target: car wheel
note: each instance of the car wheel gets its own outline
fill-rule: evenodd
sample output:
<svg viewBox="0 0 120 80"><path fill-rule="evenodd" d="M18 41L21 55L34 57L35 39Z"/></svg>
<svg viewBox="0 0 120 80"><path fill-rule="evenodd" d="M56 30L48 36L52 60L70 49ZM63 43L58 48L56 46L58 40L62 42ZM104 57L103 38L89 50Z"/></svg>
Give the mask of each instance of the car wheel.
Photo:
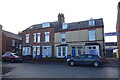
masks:
<svg viewBox="0 0 120 80"><path fill-rule="evenodd" d="M93 66L95 67L99 67L100 63L99 65L99 62L93 62Z"/></svg>
<svg viewBox="0 0 120 80"><path fill-rule="evenodd" d="M12 64L14 62L16 61L13 59L11 59Z"/></svg>
<svg viewBox="0 0 120 80"><path fill-rule="evenodd" d="M70 66L74 66L75 64L75 62L74 61L70 61L69 64Z"/></svg>

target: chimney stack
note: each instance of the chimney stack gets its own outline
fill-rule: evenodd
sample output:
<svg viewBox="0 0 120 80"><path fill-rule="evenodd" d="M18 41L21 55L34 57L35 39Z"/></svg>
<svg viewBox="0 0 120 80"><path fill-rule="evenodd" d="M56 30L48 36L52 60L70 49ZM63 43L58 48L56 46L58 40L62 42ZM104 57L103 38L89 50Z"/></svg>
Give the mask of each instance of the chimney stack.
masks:
<svg viewBox="0 0 120 80"><path fill-rule="evenodd" d="M58 20L60 23L64 23L65 22L64 18L65 20L64 14L60 13L58 15Z"/></svg>

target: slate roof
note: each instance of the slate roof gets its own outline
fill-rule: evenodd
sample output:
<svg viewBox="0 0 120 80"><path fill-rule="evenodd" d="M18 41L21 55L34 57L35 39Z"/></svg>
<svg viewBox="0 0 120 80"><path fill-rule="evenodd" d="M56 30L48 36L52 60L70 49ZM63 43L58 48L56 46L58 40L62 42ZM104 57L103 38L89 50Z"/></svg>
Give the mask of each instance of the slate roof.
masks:
<svg viewBox="0 0 120 80"><path fill-rule="evenodd" d="M33 25L23 31L33 30L42 29L42 24L36 24L34 25ZM56 22L50 22L50 26L52 27L56 27L61 25L60 24L59 21L54 21ZM47 26L47 28L48 28L48 27Z"/></svg>
<svg viewBox="0 0 120 80"><path fill-rule="evenodd" d="M62 29L62 23L61 25L59 21L51 22L51 27L55 27L55 32L60 31L64 31L77 29L81 29L86 28L95 27L104 26L103 21L103 19L101 18L99 19L94 19L95 25L91 26L89 26L89 20L76 22L68 23L66 24L68 24L68 28L66 29ZM35 24L37 25L33 25L23 31L32 30L42 29L42 24Z"/></svg>
<svg viewBox="0 0 120 80"><path fill-rule="evenodd" d="M2 31L2 32L5 36L16 39L21 40L22 40L22 37L16 34L3 30Z"/></svg>
<svg viewBox="0 0 120 80"><path fill-rule="evenodd" d="M62 27L58 27L56 30L56 32L59 31L74 30L75 29L81 29L95 27L104 26L103 23L103 19L101 18L99 19L94 19L95 25L91 26L89 26L89 20L77 22L67 23L68 24L68 28L66 29L62 29Z"/></svg>

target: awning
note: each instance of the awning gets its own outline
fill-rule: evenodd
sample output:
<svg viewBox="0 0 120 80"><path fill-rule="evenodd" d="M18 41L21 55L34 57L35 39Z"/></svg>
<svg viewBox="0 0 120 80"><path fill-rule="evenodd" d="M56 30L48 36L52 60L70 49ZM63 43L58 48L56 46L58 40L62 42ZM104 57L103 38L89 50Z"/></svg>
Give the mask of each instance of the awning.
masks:
<svg viewBox="0 0 120 80"><path fill-rule="evenodd" d="M59 44L61 45L57 45L56 47L61 46L68 46L68 44Z"/></svg>
<svg viewBox="0 0 120 80"><path fill-rule="evenodd" d="M99 45L100 47L100 44L98 43L85 43L85 46L92 45Z"/></svg>

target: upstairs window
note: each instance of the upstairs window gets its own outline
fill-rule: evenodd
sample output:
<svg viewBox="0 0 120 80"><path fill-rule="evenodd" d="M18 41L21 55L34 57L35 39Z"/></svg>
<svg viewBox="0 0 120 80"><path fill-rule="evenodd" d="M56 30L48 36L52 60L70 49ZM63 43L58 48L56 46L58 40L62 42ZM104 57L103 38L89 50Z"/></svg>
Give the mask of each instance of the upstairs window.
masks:
<svg viewBox="0 0 120 80"><path fill-rule="evenodd" d="M36 40L37 36L36 33L33 34L34 38L34 43L38 42Z"/></svg>
<svg viewBox="0 0 120 80"><path fill-rule="evenodd" d="M94 19L91 18L89 21L89 26L91 26L95 25Z"/></svg>
<svg viewBox="0 0 120 80"><path fill-rule="evenodd" d="M62 25L62 29L67 29L68 25L67 23L63 23Z"/></svg>
<svg viewBox="0 0 120 80"><path fill-rule="evenodd" d="M50 32L45 32L45 42L49 42L50 36Z"/></svg>
<svg viewBox="0 0 120 80"><path fill-rule="evenodd" d="M89 41L95 41L95 30L89 30Z"/></svg>
<svg viewBox="0 0 120 80"><path fill-rule="evenodd" d="M12 46L15 46L15 40L12 40Z"/></svg>
<svg viewBox="0 0 120 80"><path fill-rule="evenodd" d="M27 34L25 35L26 39L26 43L29 43L29 34Z"/></svg>
<svg viewBox="0 0 120 80"><path fill-rule="evenodd" d="M61 33L61 42L65 42L65 33Z"/></svg>
<svg viewBox="0 0 120 80"><path fill-rule="evenodd" d="M42 28L50 27L50 22L45 22L47 23L42 23Z"/></svg>
<svg viewBox="0 0 120 80"><path fill-rule="evenodd" d="M40 43L40 33L37 33L37 43Z"/></svg>

